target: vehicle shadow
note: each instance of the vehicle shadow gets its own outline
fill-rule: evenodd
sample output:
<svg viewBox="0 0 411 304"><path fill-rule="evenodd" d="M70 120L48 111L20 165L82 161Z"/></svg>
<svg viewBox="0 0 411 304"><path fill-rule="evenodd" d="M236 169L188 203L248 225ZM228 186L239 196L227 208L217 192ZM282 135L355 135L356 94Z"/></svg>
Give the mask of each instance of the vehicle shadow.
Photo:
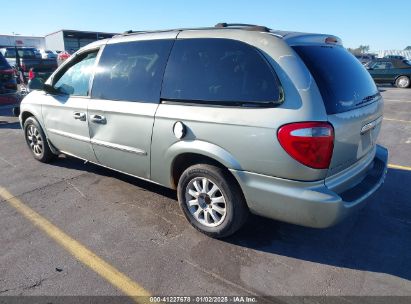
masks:
<svg viewBox="0 0 411 304"><path fill-rule="evenodd" d="M365 208L348 218L338 225L327 229L312 229L265 219L257 216L252 216L248 223L237 233L225 241L240 246L260 251L318 263L364 271L389 274L406 279L411 281L411 189L403 186L411 184L411 171L389 169L386 181L382 188L370 198Z"/></svg>
<svg viewBox="0 0 411 304"><path fill-rule="evenodd" d="M74 169L80 171L84 171L98 175L108 177L112 177L137 187L142 188L145 190L153 192L171 199L177 200L177 196L175 191L159 185L137 178L112 170L90 163L84 163L84 161L77 159L73 157L65 156L61 156L49 164L51 165L64 168Z"/></svg>
<svg viewBox="0 0 411 304"><path fill-rule="evenodd" d="M252 215L244 227L234 235L221 241L238 246L264 252L317 263L358 270L389 274L406 279L411 281L411 206L410 202L411 188L403 186L411 183L411 171L389 169L385 183L381 189L369 199L368 203L360 212L355 213L338 225L327 229L318 229L308 228L267 219ZM85 165L83 161L68 157L61 157L51 165L67 168L75 169L118 179L130 184L177 201L176 191L89 163Z"/></svg>
<svg viewBox="0 0 411 304"><path fill-rule="evenodd" d="M20 123L19 122L15 122L1 121L0 119L0 129L21 129Z"/></svg>

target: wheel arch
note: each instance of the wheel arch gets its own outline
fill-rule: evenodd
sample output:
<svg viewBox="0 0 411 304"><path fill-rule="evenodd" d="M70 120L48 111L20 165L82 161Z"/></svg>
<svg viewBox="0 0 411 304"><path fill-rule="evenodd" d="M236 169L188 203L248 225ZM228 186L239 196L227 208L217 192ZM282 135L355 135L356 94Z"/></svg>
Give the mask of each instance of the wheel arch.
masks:
<svg viewBox="0 0 411 304"><path fill-rule="evenodd" d="M241 167L239 163L230 153L218 146L211 143L196 140L191 142L179 142L170 147L165 158L169 160L169 164L170 187L176 189L181 174L189 167L196 164L208 164L225 169L232 178L238 183L234 176L230 173L229 169L234 169L241 170Z"/></svg>
<svg viewBox="0 0 411 304"><path fill-rule="evenodd" d="M47 138L47 132L45 127L43 121L42 113L40 104L29 103L25 103L24 99L20 107L20 120L22 127L24 127L24 123L27 119L28 117L33 116L39 123L45 133Z"/></svg>
<svg viewBox="0 0 411 304"><path fill-rule="evenodd" d="M27 119L27 118L31 117L35 117L35 115L29 111L26 110L26 111L21 112L20 116L21 118L21 124L23 128L24 126L24 124Z"/></svg>
<svg viewBox="0 0 411 304"><path fill-rule="evenodd" d="M37 112L35 106L34 108L22 109L20 115L20 121L22 129L24 130L24 124L26 120L30 117L34 117L37 120L41 127L46 137L46 139L53 154L57 155L59 154L58 150L51 142L48 136L48 134L44 124L41 118L41 113Z"/></svg>

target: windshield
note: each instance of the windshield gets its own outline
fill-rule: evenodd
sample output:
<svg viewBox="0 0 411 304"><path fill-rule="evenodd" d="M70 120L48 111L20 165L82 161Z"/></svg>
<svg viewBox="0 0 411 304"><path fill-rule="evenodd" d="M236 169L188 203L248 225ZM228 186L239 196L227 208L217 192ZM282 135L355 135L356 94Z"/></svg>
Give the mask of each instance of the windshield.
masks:
<svg viewBox="0 0 411 304"><path fill-rule="evenodd" d="M344 48L340 46L320 46L294 46L293 48L302 59L310 71L318 86L324 101L326 109L328 114L333 114L348 111L353 109L378 100L380 96L379 92L373 80L368 72L358 60Z"/></svg>

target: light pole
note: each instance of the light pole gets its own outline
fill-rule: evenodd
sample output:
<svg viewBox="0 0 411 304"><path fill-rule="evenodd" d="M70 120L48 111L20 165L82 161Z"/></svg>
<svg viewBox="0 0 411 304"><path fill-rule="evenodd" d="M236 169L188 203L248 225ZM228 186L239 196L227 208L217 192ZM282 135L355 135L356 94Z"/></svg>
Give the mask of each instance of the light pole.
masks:
<svg viewBox="0 0 411 304"><path fill-rule="evenodd" d="M16 67L18 75L18 81L23 81L23 83L25 82L25 78L23 70L22 72L20 57L17 47L16 38L16 36L21 35L14 32L12 32L14 41L15 56L16 62Z"/></svg>
<svg viewBox="0 0 411 304"><path fill-rule="evenodd" d="M19 70L20 70L21 66L20 59L20 57L18 53L17 45L16 40L16 36L21 35L14 32L12 32L14 41L15 54L16 60L16 64Z"/></svg>

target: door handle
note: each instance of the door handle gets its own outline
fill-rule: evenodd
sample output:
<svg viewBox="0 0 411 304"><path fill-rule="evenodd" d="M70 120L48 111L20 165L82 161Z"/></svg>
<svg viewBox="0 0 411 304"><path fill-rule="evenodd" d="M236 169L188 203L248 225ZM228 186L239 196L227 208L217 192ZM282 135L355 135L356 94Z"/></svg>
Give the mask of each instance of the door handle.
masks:
<svg viewBox="0 0 411 304"><path fill-rule="evenodd" d="M102 124L106 124L107 122L106 118L104 116L100 115L92 115L91 117L91 121L95 123Z"/></svg>
<svg viewBox="0 0 411 304"><path fill-rule="evenodd" d="M74 112L73 115L74 119L82 121L85 121L86 119L86 114L81 112Z"/></svg>

